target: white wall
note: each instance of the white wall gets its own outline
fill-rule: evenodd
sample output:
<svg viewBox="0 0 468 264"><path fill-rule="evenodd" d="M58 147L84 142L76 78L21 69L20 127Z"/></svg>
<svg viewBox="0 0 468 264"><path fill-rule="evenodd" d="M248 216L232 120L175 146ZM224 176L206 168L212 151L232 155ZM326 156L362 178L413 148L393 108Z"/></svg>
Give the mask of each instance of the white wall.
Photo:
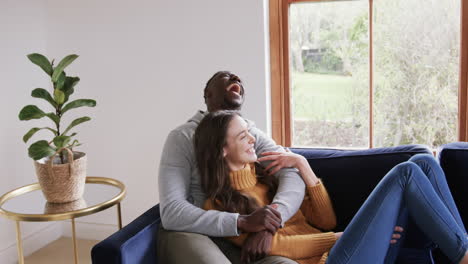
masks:
<svg viewBox="0 0 468 264"><path fill-rule="evenodd" d="M46 24L46 7L44 1L34 0L27 1L1 0L0 5L0 89L1 93L0 98L0 193L2 194L14 188L28 184L36 181L32 161L27 155L27 145L22 142L22 136L32 127L32 123L18 121L19 110L25 105L35 101L30 95L32 89L38 87L44 87L46 83L45 75L26 58L26 54L33 52L45 52L47 43ZM52 223L21 223L23 237L32 239L25 241L25 253L27 254L57 237L56 226ZM10 263L16 260L16 239L14 222L0 217L0 263ZM39 240L35 239L35 234L45 229L50 233L46 239Z"/></svg>
<svg viewBox="0 0 468 264"><path fill-rule="evenodd" d="M68 54L75 53L81 55L67 70L68 74L77 75L82 79L73 98L94 98L98 103L96 108L76 109L69 118L85 115L91 116L94 120L77 128L79 139L85 144L79 149L88 153L88 175L113 177L126 183L128 193L122 205L124 225L158 202L157 172L162 146L169 131L192 116L196 110L205 108L202 98L202 91L206 82L215 71L228 69L236 73L244 80L246 91L245 116L255 121L260 128L265 130L268 124L267 81L265 23L265 0L206 0L202 1L184 0L143 0L127 1L123 0L79 1L50 0L38 1L19 1L30 15L26 24L19 10L11 12L0 6L0 17L5 20L3 13L8 13L8 26L2 29L2 44L7 30L35 32L33 36L14 36L1 52L14 67L0 62L1 74L9 73L6 82L0 77L2 91L7 89L11 99L1 96L1 139L2 155L1 172L2 182L11 181L8 186L2 185L0 190L4 192L14 187L34 181L31 162L26 156L25 146L19 139L30 126L17 120L16 115L21 106L32 101L28 96L31 89L43 82L43 74L24 59L24 55L33 50L44 52L49 56L59 59ZM116 225L115 210L108 210L99 214L78 219L82 222L109 225ZM15 242L6 221L0 219L0 248ZM7 3L8 7L14 6L11 1Z"/></svg>

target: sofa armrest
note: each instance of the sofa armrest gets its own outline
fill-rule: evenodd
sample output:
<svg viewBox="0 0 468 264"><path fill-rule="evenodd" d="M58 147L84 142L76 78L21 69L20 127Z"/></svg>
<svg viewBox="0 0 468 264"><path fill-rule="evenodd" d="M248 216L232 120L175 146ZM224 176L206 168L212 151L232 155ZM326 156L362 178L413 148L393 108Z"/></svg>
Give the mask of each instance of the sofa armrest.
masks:
<svg viewBox="0 0 468 264"><path fill-rule="evenodd" d="M467 227L468 219L468 206L467 204L468 200L465 193L468 187L468 142L455 142L442 145L438 150L438 158L441 166L444 171L447 181L449 187L459 212L463 222L465 223L465 228ZM436 263L450 263L450 260L444 255L440 249L436 249L433 253Z"/></svg>
<svg viewBox="0 0 468 264"><path fill-rule="evenodd" d="M160 219L159 204L150 209L120 230L94 246L91 251L92 263L97 264L110 264L157 263L156 249L157 236L160 223Z"/></svg>
<svg viewBox="0 0 468 264"><path fill-rule="evenodd" d="M468 189L468 142L455 142L440 146L438 153L438 156L441 166L444 171L449 187L466 228L468 227L468 199L466 192Z"/></svg>

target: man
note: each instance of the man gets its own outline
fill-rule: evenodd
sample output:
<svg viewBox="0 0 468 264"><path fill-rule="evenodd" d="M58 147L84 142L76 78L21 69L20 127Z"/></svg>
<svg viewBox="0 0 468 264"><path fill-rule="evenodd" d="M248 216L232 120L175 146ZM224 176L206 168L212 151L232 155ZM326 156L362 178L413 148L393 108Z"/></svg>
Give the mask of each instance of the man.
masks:
<svg viewBox="0 0 468 264"><path fill-rule="evenodd" d="M241 257L246 262L257 260L265 256L270 247L271 239L276 230L298 211L304 196L305 185L295 169L283 169L276 172L275 176L279 177L279 184L278 191L271 206L258 209L249 215L240 215L235 213L221 212L212 210L206 211L201 208L205 199L201 186L193 148L193 136L196 128L206 113L199 110L188 122L171 131L166 141L162 154L159 175L159 185L160 207L163 229L160 230L158 245L158 255L163 263L231 263L238 263ZM219 71L207 82L204 92L204 97L208 112L220 110L240 110L244 101L244 87L239 77L227 71ZM258 154L268 151L283 151L282 147L276 145L259 130L249 123L251 127L250 132L256 139L255 148ZM240 252L221 240L217 240L229 260L224 255L208 236L214 237L237 236L242 232L247 232L251 234ZM259 263L296 263L293 261L279 256L271 256L263 259ZM173 232L165 230L180 231Z"/></svg>

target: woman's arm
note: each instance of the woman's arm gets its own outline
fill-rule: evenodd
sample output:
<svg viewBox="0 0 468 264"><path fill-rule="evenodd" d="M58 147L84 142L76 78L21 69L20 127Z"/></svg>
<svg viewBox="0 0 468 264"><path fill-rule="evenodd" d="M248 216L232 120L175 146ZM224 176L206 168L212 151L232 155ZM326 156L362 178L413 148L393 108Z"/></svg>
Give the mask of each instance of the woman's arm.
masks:
<svg viewBox="0 0 468 264"><path fill-rule="evenodd" d="M313 186L307 187L307 194L301 207L301 210L305 216L308 222L313 226L322 230L331 230L336 227L336 216L332 206L332 204L327 191L324 185L320 182Z"/></svg>

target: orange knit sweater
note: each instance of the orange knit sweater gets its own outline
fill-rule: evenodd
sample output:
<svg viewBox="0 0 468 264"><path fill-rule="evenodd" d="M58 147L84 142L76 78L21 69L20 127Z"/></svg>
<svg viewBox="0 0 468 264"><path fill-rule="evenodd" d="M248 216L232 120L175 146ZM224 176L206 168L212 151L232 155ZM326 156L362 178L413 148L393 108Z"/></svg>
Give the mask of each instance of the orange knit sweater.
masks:
<svg viewBox="0 0 468 264"><path fill-rule="evenodd" d="M306 187L307 192L300 210L283 225L273 237L270 255L277 255L286 257L294 260L301 264L324 264L328 255L328 252L336 241L335 236L333 232L323 232L319 230L330 230L336 226L336 217L329 197L324 185L320 181L318 185ZM230 173L231 184L233 188L240 191L244 194L256 199L260 206L271 204L271 202L267 197L267 187L257 181L253 164L244 169ZM241 246L244 242L248 234L244 233L236 237L227 237L236 245ZM204 203L204 208L208 210L218 208L209 199Z"/></svg>

